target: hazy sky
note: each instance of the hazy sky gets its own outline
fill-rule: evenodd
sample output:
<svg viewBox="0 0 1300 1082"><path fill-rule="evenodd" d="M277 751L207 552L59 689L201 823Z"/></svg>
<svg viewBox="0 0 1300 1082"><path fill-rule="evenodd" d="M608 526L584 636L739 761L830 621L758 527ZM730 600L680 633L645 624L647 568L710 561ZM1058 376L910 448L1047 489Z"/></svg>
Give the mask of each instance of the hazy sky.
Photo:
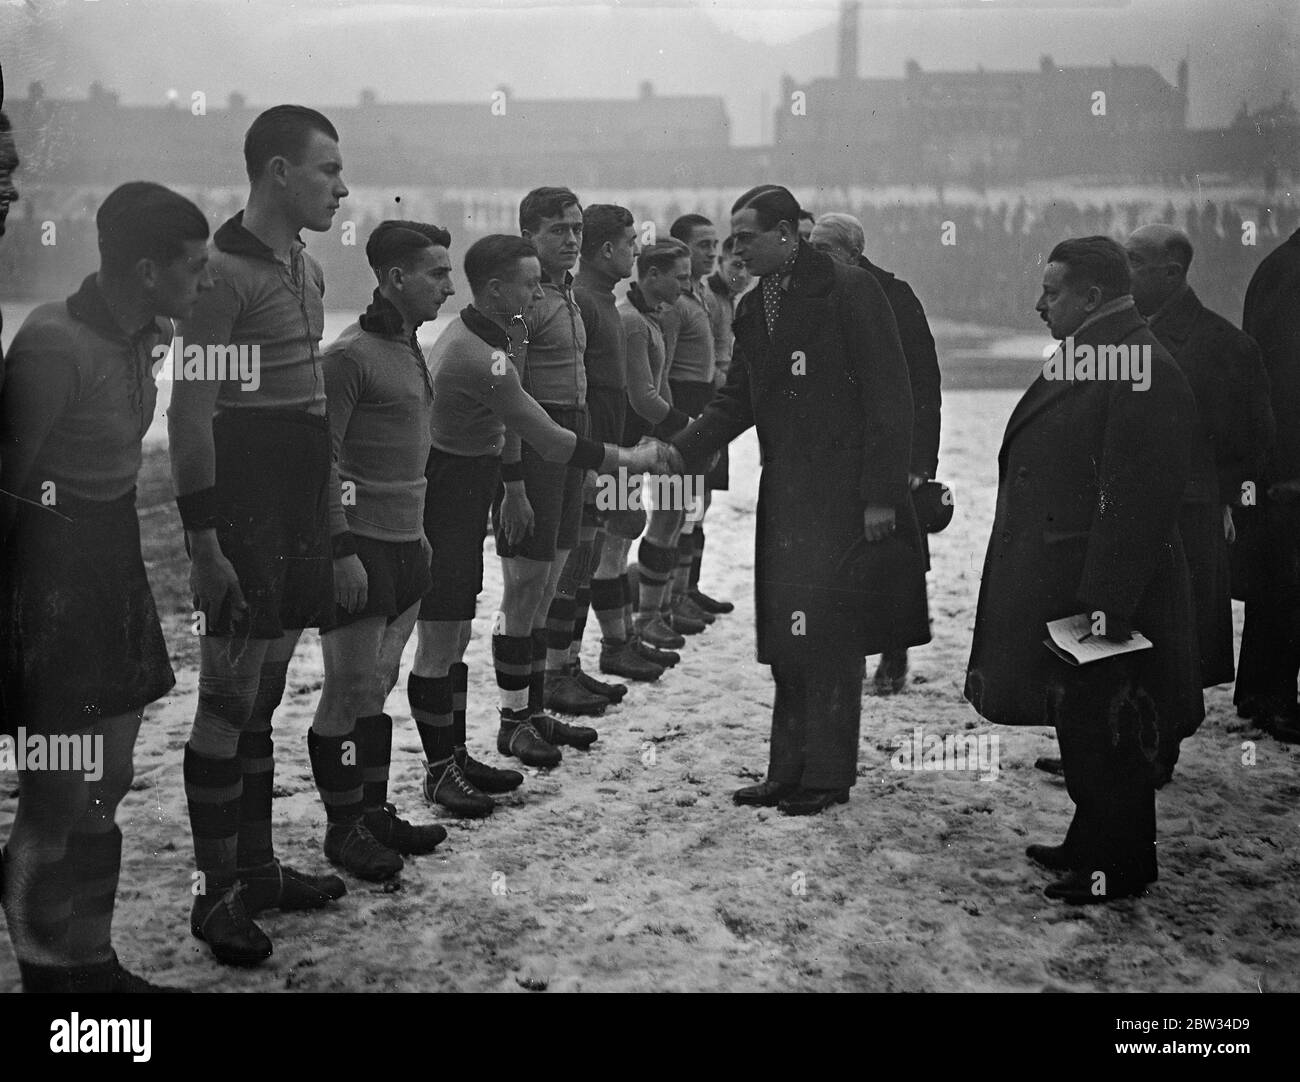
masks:
<svg viewBox="0 0 1300 1082"><path fill-rule="evenodd" d="M646 79L661 93L724 95L738 144L756 143L766 135L783 71L801 80L835 72L838 0L620 0L610 3L542 3L524 0L0 0L0 55L10 96L22 96L32 78L42 80L50 97L80 97L98 79L131 103L162 102L170 90L183 96L200 89L216 104L237 88L256 106L290 99L317 106L352 102L366 86L388 101L483 100L500 84L522 97L631 97ZM863 0L860 21L860 73L869 76L900 76L908 57L931 69L1031 70L1045 52L1061 64L1150 63L1172 82L1176 63L1185 53L1191 61L1191 125L1216 127L1229 121L1244 98L1254 107L1293 87L1300 67L1300 0Z"/></svg>

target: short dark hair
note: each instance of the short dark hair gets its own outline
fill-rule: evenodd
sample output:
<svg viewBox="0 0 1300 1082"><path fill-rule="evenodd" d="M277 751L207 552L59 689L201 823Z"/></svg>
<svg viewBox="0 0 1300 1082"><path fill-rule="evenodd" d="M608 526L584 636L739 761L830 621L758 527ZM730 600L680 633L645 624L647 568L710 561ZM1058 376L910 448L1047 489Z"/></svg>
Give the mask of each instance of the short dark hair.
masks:
<svg viewBox="0 0 1300 1082"><path fill-rule="evenodd" d="M537 250L530 240L517 236L504 234L491 234L480 239L470 246L464 258L464 269L472 293L479 293L490 280L507 276L522 258L537 257Z"/></svg>
<svg viewBox="0 0 1300 1082"><path fill-rule="evenodd" d="M581 204L576 194L566 187L541 187L528 192L519 205L519 222L521 231L535 232L545 218L559 218L569 206L577 205L581 211Z"/></svg>
<svg viewBox="0 0 1300 1082"><path fill-rule="evenodd" d="M787 221L795 231L801 210L799 203L788 189L781 186L768 184L756 186L740 196L730 210L733 215L745 209L755 210L759 228L765 231L774 230L781 221Z"/></svg>
<svg viewBox="0 0 1300 1082"><path fill-rule="evenodd" d="M731 254L734 249L735 241L734 235L729 235L725 237L722 243L721 249L724 256Z"/></svg>
<svg viewBox="0 0 1300 1082"><path fill-rule="evenodd" d="M155 182L135 181L120 185L106 196L97 211L98 246L103 269L113 275L128 274L141 259L150 259L162 264L168 264L183 256L185 242L206 241L210 232L207 220L200 209L188 199Z"/></svg>
<svg viewBox="0 0 1300 1082"><path fill-rule="evenodd" d="M365 251L369 264L380 276L393 266L399 266L404 270L409 270L417 253L433 246L451 247L451 235L446 229L433 224L400 220L385 220L375 227L368 238Z"/></svg>
<svg viewBox="0 0 1300 1082"><path fill-rule="evenodd" d="M670 270L680 259L691 257L686 243L676 238L669 238L643 248L637 257L637 269L638 277L644 277L652 269L663 271Z"/></svg>
<svg viewBox="0 0 1300 1082"><path fill-rule="evenodd" d="M250 181L258 179L272 157L283 156L295 165L299 163L313 132L319 132L337 142L338 134L331 122L320 112L304 106L287 104L273 107L263 112L256 117L245 136L244 153L246 168Z"/></svg>
<svg viewBox="0 0 1300 1082"><path fill-rule="evenodd" d="M1085 288L1096 285L1101 291L1103 299L1108 301L1129 293L1131 288L1131 274L1125 249L1112 238L1096 235L1085 237L1068 239L1057 244L1049 254L1048 263L1059 262L1066 267L1064 283L1073 287L1082 284Z"/></svg>
<svg viewBox="0 0 1300 1082"><path fill-rule="evenodd" d="M627 227L635 225L635 221L630 211L621 206L610 204L593 204L583 210L583 237L581 251L582 258L590 258L596 254L604 243L619 240Z"/></svg>
<svg viewBox="0 0 1300 1082"><path fill-rule="evenodd" d="M702 226L712 226L713 222L703 215L696 213L689 213L678 217L672 224L670 228L670 236L689 245L695 228Z"/></svg>

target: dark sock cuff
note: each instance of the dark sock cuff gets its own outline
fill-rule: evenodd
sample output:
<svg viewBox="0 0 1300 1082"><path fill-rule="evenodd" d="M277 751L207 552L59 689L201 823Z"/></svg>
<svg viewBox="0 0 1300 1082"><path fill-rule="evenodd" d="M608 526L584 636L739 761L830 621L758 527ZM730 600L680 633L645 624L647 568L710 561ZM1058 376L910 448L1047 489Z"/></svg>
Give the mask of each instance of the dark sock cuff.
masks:
<svg viewBox="0 0 1300 1082"><path fill-rule="evenodd" d="M591 598L592 606L597 612L614 610L622 606L622 592L620 588L620 581L617 577L609 579L593 579L591 585Z"/></svg>
<svg viewBox="0 0 1300 1082"><path fill-rule="evenodd" d="M436 714L450 713L452 707L453 684L451 673L444 677L422 677L413 673L408 676L407 688L408 700L411 709Z"/></svg>
<svg viewBox="0 0 1300 1082"><path fill-rule="evenodd" d="M638 561L641 567L664 577L671 574L677 563L677 552L675 547L663 546L642 537L638 549Z"/></svg>

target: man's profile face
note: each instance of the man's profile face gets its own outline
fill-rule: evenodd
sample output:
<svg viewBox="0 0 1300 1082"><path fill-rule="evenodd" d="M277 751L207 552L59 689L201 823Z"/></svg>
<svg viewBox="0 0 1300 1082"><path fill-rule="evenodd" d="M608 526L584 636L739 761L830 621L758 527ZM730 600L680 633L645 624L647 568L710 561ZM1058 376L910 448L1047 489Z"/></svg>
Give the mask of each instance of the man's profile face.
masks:
<svg viewBox="0 0 1300 1082"><path fill-rule="evenodd" d="M432 245L417 252L412 260L410 269L402 272L402 295L411 315L422 322L430 321L436 318L441 307L455 292L452 280L452 266L448 250L440 245Z"/></svg>
<svg viewBox="0 0 1300 1082"><path fill-rule="evenodd" d="M18 170L19 160L11 132L0 133L0 236L4 236L6 220L11 204L19 199L19 193L13 180L13 174Z"/></svg>
<svg viewBox="0 0 1300 1082"><path fill-rule="evenodd" d="M338 143L322 132L313 130L301 156L296 164L286 159L284 174L285 195L293 217L299 227L321 232L329 230L340 203L350 193L342 180L342 160Z"/></svg>
<svg viewBox="0 0 1300 1082"><path fill-rule="evenodd" d="M564 208L559 216L541 219L536 232L522 231L524 237L532 241L538 253L543 272L549 275L571 270L578 260L583 234L582 212L578 204L574 203Z"/></svg>
<svg viewBox="0 0 1300 1082"><path fill-rule="evenodd" d="M808 239L812 247L828 255L837 262L845 265L856 266L857 262L855 254L841 242L832 230L820 225L814 225L810 231Z"/></svg>
<svg viewBox="0 0 1300 1082"><path fill-rule="evenodd" d="M1159 247L1131 237L1125 246L1131 276L1131 292L1140 314L1149 315L1157 309L1177 287L1181 277L1171 269L1171 262Z"/></svg>
<svg viewBox="0 0 1300 1082"><path fill-rule="evenodd" d="M1064 263L1052 262L1045 268L1040 296L1035 307L1055 338L1062 339L1073 334L1082 323L1100 303L1099 292L1095 286L1085 287L1079 283L1067 284L1068 267Z"/></svg>
<svg viewBox="0 0 1300 1082"><path fill-rule="evenodd" d="M209 268L209 248L206 240L185 241L182 256L165 264L156 264L155 276L149 298L155 314L176 319L188 319L201 293L211 288L213 283Z"/></svg>
<svg viewBox="0 0 1300 1082"><path fill-rule="evenodd" d="M620 279L626 278L631 276L638 251L637 242L637 232L635 226L630 225L624 228L623 233L619 238L611 243L611 253L610 266Z"/></svg>
<svg viewBox="0 0 1300 1082"><path fill-rule="evenodd" d="M502 310L512 315L521 315L544 296L541 286L542 276L541 264L536 256L527 256L518 260L510 276L499 279L499 294Z"/></svg>
<svg viewBox="0 0 1300 1082"><path fill-rule="evenodd" d="M744 263L751 274L760 276L776 272L795 249L797 234L789 222L778 222L772 230L763 230L759 223L757 211L751 207L733 214L731 224L734 241L733 254Z"/></svg>

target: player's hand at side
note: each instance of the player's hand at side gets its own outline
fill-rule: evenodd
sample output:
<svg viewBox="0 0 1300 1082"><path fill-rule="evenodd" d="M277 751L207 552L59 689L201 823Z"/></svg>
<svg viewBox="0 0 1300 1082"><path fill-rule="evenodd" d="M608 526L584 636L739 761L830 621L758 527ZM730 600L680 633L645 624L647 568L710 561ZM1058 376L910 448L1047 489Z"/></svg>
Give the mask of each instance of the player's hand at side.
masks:
<svg viewBox="0 0 1300 1082"><path fill-rule="evenodd" d="M349 612L356 612L365 607L368 593L368 578L363 564L357 555L354 554L334 559L334 582L336 603Z"/></svg>

